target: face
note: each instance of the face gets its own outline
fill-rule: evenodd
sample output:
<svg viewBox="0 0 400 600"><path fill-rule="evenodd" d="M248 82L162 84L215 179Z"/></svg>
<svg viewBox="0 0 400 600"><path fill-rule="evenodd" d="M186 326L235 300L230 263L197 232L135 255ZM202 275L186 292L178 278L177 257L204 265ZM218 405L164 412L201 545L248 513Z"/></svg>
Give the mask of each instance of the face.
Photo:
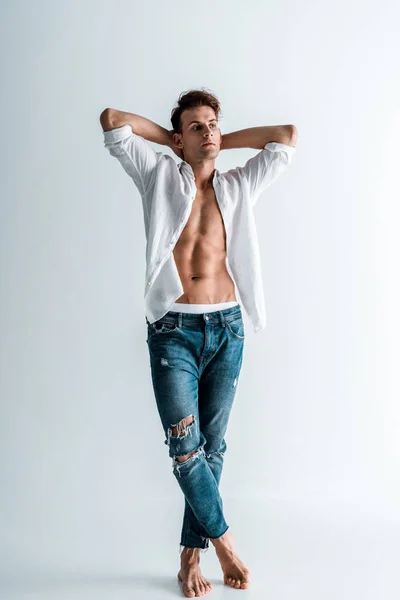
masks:
<svg viewBox="0 0 400 600"><path fill-rule="evenodd" d="M182 149L186 161L191 160L214 159L219 155L222 137L214 111L210 106L202 106L184 110L181 116L182 134L174 134L175 143ZM204 145L206 142L211 142L215 145Z"/></svg>

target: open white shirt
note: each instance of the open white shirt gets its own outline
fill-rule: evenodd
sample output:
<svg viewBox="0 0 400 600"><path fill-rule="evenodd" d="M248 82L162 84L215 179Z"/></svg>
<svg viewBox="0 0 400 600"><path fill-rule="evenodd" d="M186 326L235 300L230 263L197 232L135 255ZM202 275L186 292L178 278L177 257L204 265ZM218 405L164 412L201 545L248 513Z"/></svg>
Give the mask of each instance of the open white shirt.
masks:
<svg viewBox="0 0 400 600"><path fill-rule="evenodd" d="M173 157L161 152L156 152L147 140L133 132L130 124L104 132L104 144L112 156L116 157L128 175L132 178L142 198L146 240L146 275L144 289L145 314L149 322L153 323L169 311L172 305L184 292L172 251L188 220L197 191L192 167L184 160L177 164ZM268 142L263 149L245 163L244 167L238 167L222 173L215 169L213 185L226 230L227 269L235 284L236 298L243 306L256 332L266 327L265 304L257 234L253 208L259 196L289 165L296 148L282 143Z"/></svg>

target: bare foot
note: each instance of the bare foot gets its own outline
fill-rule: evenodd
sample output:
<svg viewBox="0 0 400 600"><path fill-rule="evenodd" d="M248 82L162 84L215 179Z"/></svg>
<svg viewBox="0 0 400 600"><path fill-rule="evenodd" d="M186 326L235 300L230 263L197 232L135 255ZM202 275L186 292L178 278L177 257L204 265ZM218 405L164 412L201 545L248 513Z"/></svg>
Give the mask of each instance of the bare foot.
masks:
<svg viewBox="0 0 400 600"><path fill-rule="evenodd" d="M210 539L214 546L224 574L224 583L236 589L246 589L249 587L250 579L250 573L239 557L235 552L233 536L229 529L228 529L226 533L218 538Z"/></svg>
<svg viewBox="0 0 400 600"><path fill-rule="evenodd" d="M211 591L212 587L211 583L205 579L201 572L199 565L199 550L196 548L187 548L185 547L181 554L181 568L178 574L178 578L182 583L182 590L185 596L189 598L201 596L207 594Z"/></svg>

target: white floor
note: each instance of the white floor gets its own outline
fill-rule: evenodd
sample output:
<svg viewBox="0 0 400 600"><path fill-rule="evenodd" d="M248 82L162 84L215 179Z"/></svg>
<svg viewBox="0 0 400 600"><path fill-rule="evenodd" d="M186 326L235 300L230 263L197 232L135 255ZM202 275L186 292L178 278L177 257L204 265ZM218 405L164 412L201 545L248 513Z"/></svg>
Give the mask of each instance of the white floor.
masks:
<svg viewBox="0 0 400 600"><path fill-rule="evenodd" d="M400 561L400 522L387 514L369 511L363 506L333 505L318 509L269 500L253 501L240 505L239 501L227 500L225 513L235 538L238 552L252 574L252 584L248 590L233 590L223 584L220 567L213 547L201 555L202 571L214 586L207 598L267 598L275 600L392 600L400 598L400 586L398 572ZM109 566L100 565L90 569L74 565L74 555L69 556L70 564L47 571L43 568L33 569L22 563L7 571L2 578L0 598L6 600L130 600L134 599L153 600L184 597L176 575L179 568L179 536L175 530L180 522L180 507L173 508L165 501L163 514L152 520L153 527L145 526L152 511L145 512L135 525L142 528L135 535L135 544L128 535L123 542L115 539L104 540L105 550L111 556ZM124 556L121 562L121 544L128 541ZM97 540L93 545L93 554L96 555Z"/></svg>

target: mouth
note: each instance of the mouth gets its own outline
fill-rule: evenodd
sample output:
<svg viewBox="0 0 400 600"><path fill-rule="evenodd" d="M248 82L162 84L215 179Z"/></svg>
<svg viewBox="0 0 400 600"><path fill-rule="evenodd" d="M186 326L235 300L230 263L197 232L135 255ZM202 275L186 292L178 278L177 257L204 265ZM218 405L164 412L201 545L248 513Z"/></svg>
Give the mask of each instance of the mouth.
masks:
<svg viewBox="0 0 400 600"><path fill-rule="evenodd" d="M201 145L205 147L210 146L215 146L215 143L209 142Z"/></svg>

